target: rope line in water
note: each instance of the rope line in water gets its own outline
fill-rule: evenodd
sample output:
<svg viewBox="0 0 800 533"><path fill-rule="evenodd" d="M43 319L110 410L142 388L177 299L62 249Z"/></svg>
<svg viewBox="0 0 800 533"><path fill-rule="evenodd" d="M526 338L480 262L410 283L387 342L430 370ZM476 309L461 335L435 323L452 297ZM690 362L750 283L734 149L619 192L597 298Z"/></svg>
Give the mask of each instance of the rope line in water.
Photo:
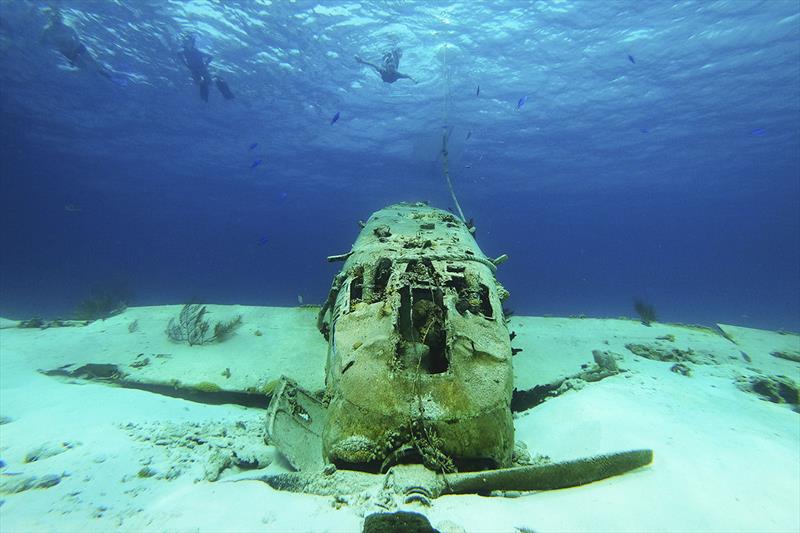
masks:
<svg viewBox="0 0 800 533"><path fill-rule="evenodd" d="M449 170L448 144L449 134L452 130L448 128L448 122L450 98L450 93L449 78L446 59L447 43L445 43L443 49L443 75L445 82L445 87L443 97L443 120L442 147L441 151L443 163L443 171L451 197L454 203L462 222L466 223L466 219L456 196L452 183Z"/></svg>

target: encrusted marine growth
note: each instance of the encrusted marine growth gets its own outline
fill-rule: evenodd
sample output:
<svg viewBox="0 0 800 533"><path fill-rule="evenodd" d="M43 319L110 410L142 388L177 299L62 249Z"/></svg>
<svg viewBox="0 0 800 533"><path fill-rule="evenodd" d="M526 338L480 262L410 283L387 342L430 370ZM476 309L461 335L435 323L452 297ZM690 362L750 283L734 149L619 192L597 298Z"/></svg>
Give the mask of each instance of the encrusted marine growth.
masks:
<svg viewBox="0 0 800 533"><path fill-rule="evenodd" d="M351 251L328 259L346 261L318 315L318 327L328 341L325 393L311 393L284 376L275 386L266 419L266 438L284 455L297 472L260 474L255 477L276 489L338 496L353 494L372 499L384 511L409 503L426 503L442 494L558 489L589 483L642 467L652 462L652 450L631 450L558 463L530 464L521 445L516 451L511 413L512 387L511 345L500 302L509 294L494 278L495 267L507 257L490 260L481 252L467 226L451 214L420 204L397 204L378 211L365 224ZM596 352L596 368L583 373L599 379L621 372L612 353Z"/></svg>
<svg viewBox="0 0 800 533"><path fill-rule="evenodd" d="M336 276L327 301L320 313L318 327L330 342L326 373L326 396L330 403L323 439L325 459L341 466L382 471L397 462L421 462L438 471L469 470L510 466L514 444L510 405L513 386L509 332L504 322L501 302L509 293L494 279L495 263L483 254L465 224L449 213L420 204L397 204L378 211L366 222L350 253L338 257L347 259L341 272Z"/></svg>

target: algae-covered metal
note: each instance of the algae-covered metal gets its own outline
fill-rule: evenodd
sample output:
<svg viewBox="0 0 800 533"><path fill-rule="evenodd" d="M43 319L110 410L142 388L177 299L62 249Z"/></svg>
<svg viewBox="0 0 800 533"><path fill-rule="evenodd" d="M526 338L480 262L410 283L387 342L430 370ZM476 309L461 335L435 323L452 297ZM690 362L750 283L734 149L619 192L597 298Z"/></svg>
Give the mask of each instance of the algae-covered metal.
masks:
<svg viewBox="0 0 800 533"><path fill-rule="evenodd" d="M325 390L313 395L287 378L282 378L267 410L267 439L279 449L298 472L260 474L255 477L281 490L327 495L362 493L376 499L382 509L410 502L430 503L431 499L447 493L488 493L494 490L549 490L581 485L634 470L652 462L652 450L643 449L599 455L566 462L529 465L524 457L513 457L514 435L510 405L513 387L510 339L500 303L508 294L494 277L496 267L506 256L490 261L478 247L468 227L450 213L419 204L396 204L376 212L365 224L351 251L328 259L345 261L318 316L318 327L329 342Z"/></svg>
<svg viewBox="0 0 800 533"><path fill-rule="evenodd" d="M393 205L375 212L367 221L348 255L340 273L336 276L326 305L322 307L318 325L329 342L326 376L327 419L323 433L323 452L326 460L342 467L377 470L395 463L419 460L438 470L472 470L510 466L514 447L514 432L510 409L513 381L510 341L500 302L509 294L495 279L495 263L484 255L466 225L448 212L417 203Z"/></svg>

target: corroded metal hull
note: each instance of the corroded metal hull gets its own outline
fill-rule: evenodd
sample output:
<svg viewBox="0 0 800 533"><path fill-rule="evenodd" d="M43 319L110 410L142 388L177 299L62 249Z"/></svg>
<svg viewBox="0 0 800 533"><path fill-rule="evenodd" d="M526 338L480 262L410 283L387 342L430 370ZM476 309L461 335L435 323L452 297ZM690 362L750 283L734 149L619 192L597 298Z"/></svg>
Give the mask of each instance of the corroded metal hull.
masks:
<svg viewBox="0 0 800 533"><path fill-rule="evenodd" d="M335 279L327 302L321 311L318 325L329 341L326 377L327 418L322 435L324 460L350 469L383 470L396 463L419 462L440 471L496 468L510 466L514 447L514 432L510 409L513 381L510 340L500 303L508 294L495 278L495 263L483 254L466 225L448 212L420 204L396 204L375 212L367 221Z"/></svg>

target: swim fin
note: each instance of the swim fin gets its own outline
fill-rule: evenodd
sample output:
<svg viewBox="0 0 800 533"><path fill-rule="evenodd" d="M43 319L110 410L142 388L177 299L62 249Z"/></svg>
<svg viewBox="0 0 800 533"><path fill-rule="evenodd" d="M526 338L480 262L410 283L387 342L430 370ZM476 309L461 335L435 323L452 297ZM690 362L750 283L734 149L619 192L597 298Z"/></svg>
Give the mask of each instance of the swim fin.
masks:
<svg viewBox="0 0 800 533"><path fill-rule="evenodd" d="M222 79L216 76L215 82L218 89L225 99L234 99L234 96L230 88L226 82Z"/></svg>

